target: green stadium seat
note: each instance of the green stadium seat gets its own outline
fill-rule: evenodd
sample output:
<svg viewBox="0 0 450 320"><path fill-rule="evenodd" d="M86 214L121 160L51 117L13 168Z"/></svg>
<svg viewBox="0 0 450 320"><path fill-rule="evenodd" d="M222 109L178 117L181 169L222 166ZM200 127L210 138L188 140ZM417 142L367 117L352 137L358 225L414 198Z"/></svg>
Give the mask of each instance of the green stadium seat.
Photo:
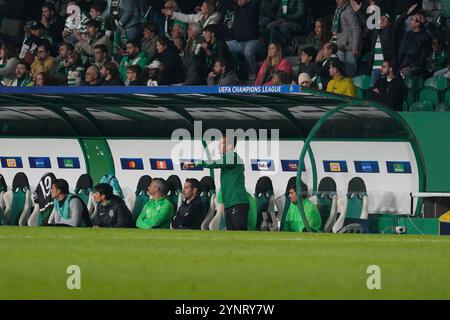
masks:
<svg viewBox="0 0 450 320"><path fill-rule="evenodd" d="M434 110L434 106L431 102L427 101L417 101L419 102L416 102L410 107L410 111L432 111Z"/></svg>
<svg viewBox="0 0 450 320"><path fill-rule="evenodd" d="M4 217L4 225L16 225L25 226L31 213L32 204L30 187L27 176L22 172L18 172L15 176L13 180L12 188L4 194L3 199L5 204Z"/></svg>
<svg viewBox="0 0 450 320"><path fill-rule="evenodd" d="M357 89L357 97L363 99L369 98L370 94L370 89L372 85L372 80L370 76L365 75L361 75L353 78L353 82Z"/></svg>
<svg viewBox="0 0 450 320"><path fill-rule="evenodd" d="M127 198L125 202L132 215L133 225L136 225L136 221L140 214L144 206L149 200L148 189L151 183L152 179L149 175L143 175L139 180L136 187L134 194Z"/></svg>
<svg viewBox="0 0 450 320"><path fill-rule="evenodd" d="M450 102L450 88L446 90L444 100L446 102Z"/></svg>
<svg viewBox="0 0 450 320"><path fill-rule="evenodd" d="M445 77L441 76L436 76L438 77L432 77L425 80L424 86L431 87L432 87L440 91L444 91L449 87L448 84L449 80Z"/></svg>
<svg viewBox="0 0 450 320"><path fill-rule="evenodd" d="M435 111L444 112L450 112L450 102L444 102L442 103L441 103L437 106Z"/></svg>
<svg viewBox="0 0 450 320"><path fill-rule="evenodd" d="M183 199L182 198L182 184L180 178L176 175L172 175L168 177L167 181L168 189L167 198L170 200L174 207L174 212L176 213L178 208L179 208Z"/></svg>
<svg viewBox="0 0 450 320"><path fill-rule="evenodd" d="M369 201L365 184L363 180L358 177L354 177L349 181L347 194L345 198L338 200L338 210L340 214L336 222L332 228L333 233L369 233L367 225Z"/></svg>
<svg viewBox="0 0 450 320"><path fill-rule="evenodd" d="M424 102L424 101L428 101L430 102L435 106L437 106L440 102L439 92L437 89L430 87L424 87L420 90L419 95L419 101Z"/></svg>
<svg viewBox="0 0 450 320"><path fill-rule="evenodd" d="M423 80L421 77L417 76L412 76L414 77L406 77L404 80L404 84L406 89L404 101L404 111L408 110L411 105L418 100L418 93L421 88L423 85Z"/></svg>
<svg viewBox="0 0 450 320"><path fill-rule="evenodd" d="M120 197L122 199L124 199L124 196L118 180L112 173L107 173L101 178L99 183L106 183L111 185L113 189L113 194Z"/></svg>
<svg viewBox="0 0 450 320"><path fill-rule="evenodd" d="M203 219L201 226L201 230L209 230L209 225L214 216L216 212L216 189L215 184L213 178L209 176L206 176L201 179L200 183L201 187L200 199L204 205L205 211L205 216Z"/></svg>
<svg viewBox="0 0 450 320"><path fill-rule="evenodd" d="M79 178L76 184L75 191L74 189L74 194L78 196L79 198L83 200L87 207L91 216L92 216L96 209L95 201L93 198L93 182L92 177L88 174L82 174Z"/></svg>
<svg viewBox="0 0 450 320"><path fill-rule="evenodd" d="M56 181L56 177L53 173L49 172L44 174L38 182L36 190L33 192L32 197L34 204L34 209L31 214L27 222L27 225L33 227L37 226L41 226L45 223L47 223L52 213L53 209L53 200L50 193L51 189L51 185Z"/></svg>
<svg viewBox="0 0 450 320"><path fill-rule="evenodd" d="M269 231L273 231L277 230L277 225L274 207L275 207L275 200L273 186L271 179L267 176L263 176L258 179L255 189L254 197L256 202L257 208L257 215L256 230Z"/></svg>
<svg viewBox="0 0 450 320"><path fill-rule="evenodd" d="M313 197L309 198L318 207L323 225L322 231L326 233L332 232L332 227L336 221L337 215L337 189L335 181L330 177L325 177L319 182L318 190Z"/></svg>

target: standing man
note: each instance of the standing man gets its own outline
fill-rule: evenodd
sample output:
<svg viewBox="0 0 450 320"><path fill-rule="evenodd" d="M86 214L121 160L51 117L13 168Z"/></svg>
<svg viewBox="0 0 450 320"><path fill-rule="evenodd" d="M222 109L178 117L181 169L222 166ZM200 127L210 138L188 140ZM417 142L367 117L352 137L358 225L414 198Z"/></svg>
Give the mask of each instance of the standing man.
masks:
<svg viewBox="0 0 450 320"><path fill-rule="evenodd" d="M185 200L182 203L177 213L174 217L172 221L172 229L201 229L201 224L205 216L205 209L202 202L199 197L200 191L200 183L197 179L191 178L185 181L183 188L183 195Z"/></svg>
<svg viewBox="0 0 450 320"><path fill-rule="evenodd" d="M166 181L160 178L154 178L149 187L149 194L151 198L144 206L136 222L136 226L141 229L169 229L174 211L173 205L167 198L168 187Z"/></svg>
<svg viewBox="0 0 450 320"><path fill-rule="evenodd" d="M224 202L226 226L227 230L247 230L248 215L249 209L249 204L246 192L245 185L244 165L242 160L234 150L237 142L237 137L233 139L224 135L220 140L219 146L221 155L221 159L210 164L207 162L202 162L201 164L204 168L215 169L221 169L220 178L223 201ZM196 166L192 164L185 164L185 168Z"/></svg>
<svg viewBox="0 0 450 320"><path fill-rule="evenodd" d="M121 198L113 194L113 189L109 184L103 183L101 184L97 184L94 188L94 198L97 204L96 215L92 218L92 223L94 227L125 228L130 227L131 217L131 213Z"/></svg>
<svg viewBox="0 0 450 320"><path fill-rule="evenodd" d="M362 41L361 42L362 33L362 29L357 15L349 3L349 0L336 0L337 6L332 25L332 32L336 39L336 43L338 47L338 52L337 54L340 60L344 62L346 66L346 71L348 75L352 77L356 75L357 69L357 58L360 53Z"/></svg>

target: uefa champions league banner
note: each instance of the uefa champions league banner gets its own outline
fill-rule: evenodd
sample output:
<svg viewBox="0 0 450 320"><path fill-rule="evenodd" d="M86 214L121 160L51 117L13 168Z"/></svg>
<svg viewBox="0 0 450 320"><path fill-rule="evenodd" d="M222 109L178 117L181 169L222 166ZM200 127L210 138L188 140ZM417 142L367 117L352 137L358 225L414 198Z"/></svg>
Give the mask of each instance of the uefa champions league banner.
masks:
<svg viewBox="0 0 450 320"><path fill-rule="evenodd" d="M83 87L61 87L57 86L37 87L0 87L0 94L151 94L238 94L264 94L283 93L281 94L298 93L301 91L299 85L284 85L282 86L177 86L141 87L111 87L107 86Z"/></svg>

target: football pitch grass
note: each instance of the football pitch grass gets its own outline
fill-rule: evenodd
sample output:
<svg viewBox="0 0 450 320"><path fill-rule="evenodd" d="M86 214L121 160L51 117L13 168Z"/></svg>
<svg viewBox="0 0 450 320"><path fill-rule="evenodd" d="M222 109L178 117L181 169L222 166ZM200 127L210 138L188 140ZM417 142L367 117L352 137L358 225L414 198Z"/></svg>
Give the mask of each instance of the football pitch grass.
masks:
<svg viewBox="0 0 450 320"><path fill-rule="evenodd" d="M450 299L450 238L440 236L350 235L251 232L223 232L155 230L148 231L136 230L0 227L0 299L348 299ZM78 265L81 271L81 290L67 290L66 282L70 274L65 273L69 265ZM367 268L371 265L379 265L381 273L381 290L371 290L367 289Z"/></svg>

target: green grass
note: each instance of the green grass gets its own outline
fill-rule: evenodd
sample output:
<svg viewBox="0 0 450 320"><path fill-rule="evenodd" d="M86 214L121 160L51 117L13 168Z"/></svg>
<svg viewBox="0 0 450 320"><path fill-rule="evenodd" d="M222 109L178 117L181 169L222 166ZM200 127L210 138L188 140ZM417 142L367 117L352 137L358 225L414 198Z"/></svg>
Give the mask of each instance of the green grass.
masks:
<svg viewBox="0 0 450 320"><path fill-rule="evenodd" d="M159 231L87 229L33 228L0 227L0 299L318 299L354 298L361 299L401 298L406 299L424 298L450 299L450 238L434 236L350 235L303 234L291 233L179 231L163 230ZM380 265L382 290L368 290L366 284L368 276L366 272L368 265ZM66 287L68 265L78 265L81 269L81 290L70 291Z"/></svg>

